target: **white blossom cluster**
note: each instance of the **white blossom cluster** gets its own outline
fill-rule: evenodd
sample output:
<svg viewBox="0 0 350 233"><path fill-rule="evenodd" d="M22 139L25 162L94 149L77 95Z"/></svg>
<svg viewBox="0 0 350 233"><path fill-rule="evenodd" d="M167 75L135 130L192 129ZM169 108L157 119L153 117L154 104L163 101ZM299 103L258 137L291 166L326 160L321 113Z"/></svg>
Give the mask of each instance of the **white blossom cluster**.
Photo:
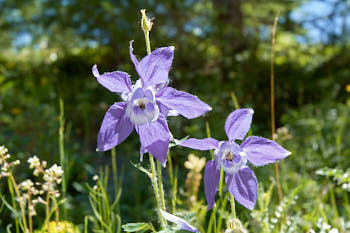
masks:
<svg viewBox="0 0 350 233"><path fill-rule="evenodd" d="M49 196L53 196L57 199L60 195L59 191L56 188L57 184L61 184L62 180L63 171L61 167L55 164L49 168L47 168L47 161L42 161L36 156L32 156L27 161L29 165L30 169L33 169L33 175L37 177L42 176L43 182L35 182L30 179L27 179L17 185L18 184L14 184L20 192L19 194L20 196L16 199L20 204L24 208L28 210L28 215L33 216L37 214L35 208L36 204L41 203L45 205L47 204L41 196L45 194L45 193ZM11 170L12 167L21 164L19 160L8 162L11 157L8 153L8 149L4 146L0 146L0 178L12 176L13 181L16 183Z"/></svg>
<svg viewBox="0 0 350 233"><path fill-rule="evenodd" d="M350 192L350 170L346 171L344 171L340 169L334 168L335 169L327 168L323 168L316 171L317 176L318 175L327 177L332 178L332 180L336 182L336 184L340 186L343 190Z"/></svg>
<svg viewBox="0 0 350 233"><path fill-rule="evenodd" d="M50 195L54 195L57 199L60 195L60 193L56 189L56 185L61 183L62 182L62 178L63 171L61 167L55 164L49 168L47 170L46 168L47 164L46 161L40 161L40 159L36 156L32 156L34 157L29 158L27 162L28 162L31 169L33 169L33 174L36 176L42 175L44 182L42 183L37 182L36 184L40 186L39 193L40 194L42 194L46 192Z"/></svg>
<svg viewBox="0 0 350 233"><path fill-rule="evenodd" d="M12 167L17 165L20 164L20 161L18 160L10 162L7 161L11 158L11 155L7 153L8 151L8 150L4 145L0 146L0 178L4 177L8 177L10 174L10 170Z"/></svg>
<svg viewBox="0 0 350 233"><path fill-rule="evenodd" d="M339 230L335 228L333 228L321 218L319 218L316 224L317 228L319 228L319 233L339 233Z"/></svg>
<svg viewBox="0 0 350 233"><path fill-rule="evenodd" d="M17 200L21 202L22 206L27 206L29 215L33 216L37 214L35 208L36 204L40 203L45 204L47 203L42 199L41 195L47 194L48 195L52 195L57 198L61 195L57 189L56 191L56 185L61 183L63 171L59 165L58 167L55 163L51 168L46 169L47 164L46 161L41 161L37 156L29 157L28 162L30 169L33 169L33 175L36 176L42 175L43 182L33 182L32 180L28 179L22 182L17 187L22 191L21 195Z"/></svg>

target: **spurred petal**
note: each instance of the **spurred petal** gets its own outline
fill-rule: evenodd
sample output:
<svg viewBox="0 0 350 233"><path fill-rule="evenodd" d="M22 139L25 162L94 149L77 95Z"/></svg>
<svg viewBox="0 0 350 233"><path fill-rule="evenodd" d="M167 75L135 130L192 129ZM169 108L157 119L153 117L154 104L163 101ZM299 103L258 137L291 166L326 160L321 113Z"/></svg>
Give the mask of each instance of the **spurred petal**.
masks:
<svg viewBox="0 0 350 233"><path fill-rule="evenodd" d="M229 192L234 196L235 200L245 207L251 210L255 207L257 196L257 181L256 177L254 173L249 167L245 166L239 170L237 174L229 175L231 174L226 174L225 179L225 181L228 187Z"/></svg>
<svg viewBox="0 0 350 233"><path fill-rule="evenodd" d="M126 117L125 113L126 105L125 103L120 102L114 104L110 107L105 115L100 129L98 134L97 143L97 151L105 151L110 149L116 146L126 139L129 136L133 129L133 125L130 120Z"/></svg>
<svg viewBox="0 0 350 233"><path fill-rule="evenodd" d="M173 45L168 47L162 47L155 50L150 54L144 57L138 64L136 69L143 83L144 87L152 85L160 84L168 82L168 75L170 67L171 67L174 54L174 49Z"/></svg>
<svg viewBox="0 0 350 233"><path fill-rule="evenodd" d="M243 151L247 156L247 158L253 165L257 166L261 166L269 163L273 163L290 155L292 153L285 149L277 143L271 140L262 137L252 136L246 139L241 145L241 147Z"/></svg>
<svg viewBox="0 0 350 233"><path fill-rule="evenodd" d="M133 53L133 49L132 45L133 41L130 41L129 46L129 51L130 57L133 63L134 63L135 69L137 69L139 61L138 63L138 61Z"/></svg>
<svg viewBox="0 0 350 233"><path fill-rule="evenodd" d="M123 93L121 92L127 91L131 91L131 81L128 74L124 72L120 71L109 72L104 74L100 75L96 65L95 64L92 68L92 72L95 77L96 77L98 82L103 86L112 92Z"/></svg>
<svg viewBox="0 0 350 233"><path fill-rule="evenodd" d="M150 153L164 166L166 162L168 150L170 134L166 120L161 114L158 119L158 120L150 123L146 123L141 125L136 125L135 127L139 135L141 144L143 148L147 150Z"/></svg>
<svg viewBox="0 0 350 233"><path fill-rule="evenodd" d="M240 109L233 111L227 118L225 124L225 130L227 135L230 140L237 140L235 139L243 140L249 130L252 119L252 118L254 111L251 109Z"/></svg>
<svg viewBox="0 0 350 233"><path fill-rule="evenodd" d="M177 228L180 230L185 230L193 232L198 232L198 231L195 227L191 225L186 221L183 219L171 214L167 213L166 211L160 210L162 216L167 220L173 223L177 224Z"/></svg>
<svg viewBox="0 0 350 233"><path fill-rule="evenodd" d="M215 197L220 179L220 169L216 161L215 160L211 160L206 163L206 165L204 173L204 183L205 195L208 205L207 211L208 210L209 210L214 206L215 202Z"/></svg>
<svg viewBox="0 0 350 233"><path fill-rule="evenodd" d="M211 138L200 139L190 138L181 143L177 140L174 142L177 142L178 145L190 148L197 150L211 150L215 149L219 147L219 141L215 139Z"/></svg>
<svg viewBox="0 0 350 233"><path fill-rule="evenodd" d="M169 87L165 87L158 92L156 96L157 100L163 104L170 109L174 110L186 118L190 119L198 117L212 109L210 106L200 100L198 97L185 92L179 91L173 88Z"/></svg>

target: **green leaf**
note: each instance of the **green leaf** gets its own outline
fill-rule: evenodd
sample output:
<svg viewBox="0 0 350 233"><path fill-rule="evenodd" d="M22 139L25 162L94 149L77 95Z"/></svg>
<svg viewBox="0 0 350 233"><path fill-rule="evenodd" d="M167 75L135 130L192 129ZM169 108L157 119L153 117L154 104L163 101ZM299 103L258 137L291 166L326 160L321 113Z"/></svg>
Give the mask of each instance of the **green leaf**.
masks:
<svg viewBox="0 0 350 233"><path fill-rule="evenodd" d="M134 164L134 163L130 161L131 164L136 168L143 172L148 176L151 178L152 177L152 173L150 172L145 168L138 164Z"/></svg>
<svg viewBox="0 0 350 233"><path fill-rule="evenodd" d="M185 140L189 138L189 135L185 136L184 138L176 140L179 142L175 143L176 142L170 142L169 144L169 148L177 146L177 143L181 143L185 141Z"/></svg>
<svg viewBox="0 0 350 233"><path fill-rule="evenodd" d="M123 225L122 226L123 230L126 232L137 232L141 233L151 229L151 225L148 223L128 223Z"/></svg>

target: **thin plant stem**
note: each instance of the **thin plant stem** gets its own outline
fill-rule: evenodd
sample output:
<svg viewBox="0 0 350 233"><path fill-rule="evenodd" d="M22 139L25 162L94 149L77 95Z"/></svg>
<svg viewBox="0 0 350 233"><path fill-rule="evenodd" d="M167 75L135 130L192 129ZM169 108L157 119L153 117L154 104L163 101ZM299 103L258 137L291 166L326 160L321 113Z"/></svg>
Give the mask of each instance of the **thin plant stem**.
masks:
<svg viewBox="0 0 350 233"><path fill-rule="evenodd" d="M159 162L157 162L158 169L158 173L156 171L154 160L152 155L150 154L149 154L151 170L152 171L152 175L151 179L154 192L157 204L157 210L161 226L164 228L166 226L166 222L164 218L162 216L160 211L162 207L165 211L165 205L164 194L161 175L161 166ZM150 40L149 36L149 32L152 28L146 28L144 24L142 27L144 33L146 46L148 56L151 52ZM148 20L147 16L145 14L145 10L142 11L144 18L142 20ZM159 183L157 183L157 175L158 175L158 179ZM142 21L142 25L144 22Z"/></svg>
<svg viewBox="0 0 350 233"><path fill-rule="evenodd" d="M236 217L235 202L234 197L230 192L230 199L231 209L232 217L235 218L236 218Z"/></svg>
<svg viewBox="0 0 350 233"><path fill-rule="evenodd" d="M15 213L17 213L17 207L14 193L13 188L13 186L11 180L9 180L8 185L11 196L12 202L12 206L14 210ZM17 233L21 232L19 230L19 223L17 217L15 219L16 233Z"/></svg>
<svg viewBox="0 0 350 233"><path fill-rule="evenodd" d="M164 228L165 226L165 221L162 216L160 211L161 209L161 202L159 194L157 179L156 173L156 169L153 157L149 152L149 157L151 169L151 177L152 185L154 193L156 200L157 208L157 212L161 226Z"/></svg>
<svg viewBox="0 0 350 233"><path fill-rule="evenodd" d="M211 138L211 132L210 128L209 123L210 122L206 121L206 133L208 138ZM214 154L212 150L210 150L211 159L214 160Z"/></svg>
<svg viewBox="0 0 350 233"><path fill-rule="evenodd" d="M168 168L170 179L171 184L172 188L172 199L171 197L172 211L173 213L176 212L176 207L177 189L177 171L175 171L175 175L174 177L174 173L172 161L170 151L169 152L167 156L168 164Z"/></svg>
<svg viewBox="0 0 350 233"><path fill-rule="evenodd" d="M113 176L114 185L114 189L115 195L116 195L118 187L117 169L117 165L116 154L115 148L112 148L111 153L112 170Z"/></svg>
<svg viewBox="0 0 350 233"><path fill-rule="evenodd" d="M150 42L149 35L149 31L144 31L145 39L146 46L147 52L147 54L150 54L151 52Z"/></svg>
<svg viewBox="0 0 350 233"><path fill-rule="evenodd" d="M19 203L21 214L22 220L25 230L29 229L28 228L26 219L25 214L25 210L20 200ZM11 181L15 191L18 198L22 198L21 197L18 187L14 178L11 172L9 175L9 177Z"/></svg>
<svg viewBox="0 0 350 233"><path fill-rule="evenodd" d="M28 200L28 216L29 232L31 233L33 232L33 228L32 217L30 208L31 206L31 194L29 191Z"/></svg>
<svg viewBox="0 0 350 233"><path fill-rule="evenodd" d="M62 178L62 198L65 199L66 195L66 179L65 175L67 171L66 166L65 154L64 147L64 130L65 126L64 113L64 103L62 98L60 98L59 101L60 108L59 123L60 127L59 128L59 147L60 161L60 165L64 172L63 171ZM65 220L67 216L67 212L65 206L66 205L63 205L63 212L64 218Z"/></svg>
<svg viewBox="0 0 350 233"><path fill-rule="evenodd" d="M162 180L162 170L161 172L162 167L159 161L157 161L157 172L158 178L157 176L158 180L159 192L160 197L161 205L162 210L166 211L165 203L164 192Z"/></svg>
<svg viewBox="0 0 350 233"><path fill-rule="evenodd" d="M275 103L274 72L274 49L277 26L279 16L275 17L272 31L271 50L271 56L270 69L271 69L270 76L270 99L271 119L271 137L273 141L275 138ZM277 188L278 192L279 201L282 201L283 197L282 189L281 186L279 170L278 164L276 161L274 165L275 167L275 171Z"/></svg>
<svg viewBox="0 0 350 233"><path fill-rule="evenodd" d="M85 216L84 223L84 233L88 233L88 216Z"/></svg>
<svg viewBox="0 0 350 233"><path fill-rule="evenodd" d="M55 211L55 218L56 222L59 222L59 208L56 208ZM56 197L54 196L52 196L53 202L55 206L58 206Z"/></svg>
<svg viewBox="0 0 350 233"><path fill-rule="evenodd" d="M50 196L48 191L46 198L46 209L45 207L46 213L47 229L47 231L49 231L50 219L50 210L49 212L50 204Z"/></svg>

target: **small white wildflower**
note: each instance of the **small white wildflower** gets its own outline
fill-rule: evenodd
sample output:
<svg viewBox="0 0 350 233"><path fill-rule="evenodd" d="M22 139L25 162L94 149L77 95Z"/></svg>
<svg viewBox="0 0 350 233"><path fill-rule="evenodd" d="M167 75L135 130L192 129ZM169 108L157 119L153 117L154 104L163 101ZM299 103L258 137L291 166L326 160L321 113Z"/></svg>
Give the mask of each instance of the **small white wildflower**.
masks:
<svg viewBox="0 0 350 233"><path fill-rule="evenodd" d="M278 222L278 219L274 218L273 219L272 217L271 222L275 224Z"/></svg>
<svg viewBox="0 0 350 233"><path fill-rule="evenodd" d="M279 218L281 217L281 215L279 211L276 211L275 214L276 217Z"/></svg>
<svg viewBox="0 0 350 233"><path fill-rule="evenodd" d="M331 233L339 233L339 230L335 228L333 228L328 232Z"/></svg>
<svg viewBox="0 0 350 233"><path fill-rule="evenodd" d="M39 158L36 156L32 156L34 157L30 157L27 161L30 165L30 169L31 169L35 168L40 167L41 164Z"/></svg>
<svg viewBox="0 0 350 233"><path fill-rule="evenodd" d="M94 175L92 179L95 181L96 181L100 178L99 177L98 175Z"/></svg>
<svg viewBox="0 0 350 233"><path fill-rule="evenodd" d="M24 181L23 181L20 185L22 189L22 190L26 190L26 191L31 189L33 186L34 185L32 181L28 179Z"/></svg>
<svg viewBox="0 0 350 233"><path fill-rule="evenodd" d="M98 188L97 185L94 185L93 188L95 190L99 189Z"/></svg>

